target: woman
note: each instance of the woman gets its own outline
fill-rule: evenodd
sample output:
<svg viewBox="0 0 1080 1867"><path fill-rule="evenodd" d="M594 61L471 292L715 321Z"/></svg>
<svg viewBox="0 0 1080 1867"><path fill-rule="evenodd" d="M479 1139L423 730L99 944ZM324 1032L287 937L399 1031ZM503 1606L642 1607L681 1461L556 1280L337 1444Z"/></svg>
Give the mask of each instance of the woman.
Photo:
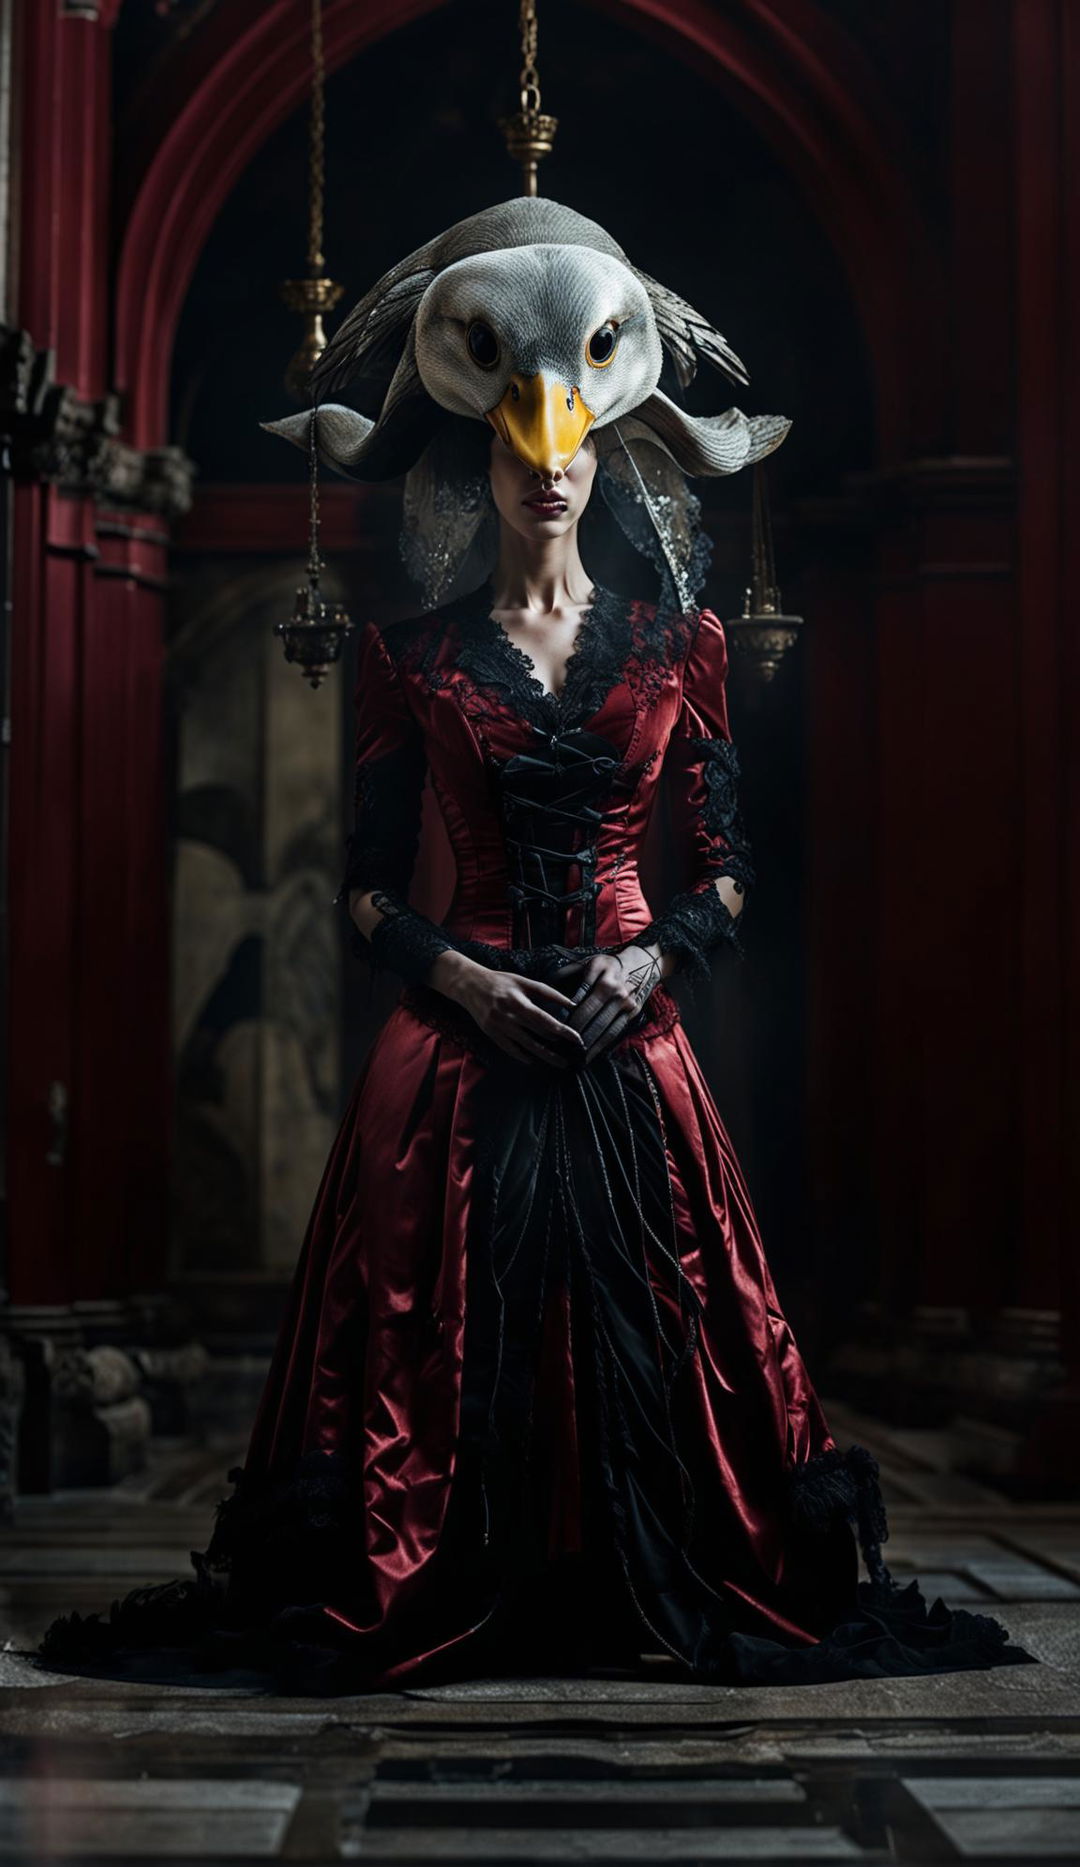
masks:
<svg viewBox="0 0 1080 1867"><path fill-rule="evenodd" d="M54 1659L105 1642L186 1641L214 1628L217 1648L266 1660L306 1689L385 1687L457 1673L638 1665L643 1652L667 1654L698 1679L753 1682L923 1671L1022 1659L997 1624L894 1588L879 1554L885 1522L872 1458L836 1448L776 1296L738 1165L666 985L676 971L704 971L715 948L735 941L752 872L736 804L723 629L711 611L683 604L669 574L655 603L621 597L589 577L578 534L599 471L612 510L620 493L587 428L538 453L551 409L537 401L540 371L515 373L490 418L486 481L468 509L498 523L494 568L478 588L402 624L364 631L357 692L356 818L343 894L362 947L406 987L366 1061L323 1178L243 1472L193 1584L121 1605L109 1630L64 1623L45 1646ZM454 848L457 888L442 926L414 911L407 899L428 772ZM686 883L656 916L643 895L637 865L662 771L669 789ZM527 431L518 411L531 394L543 420ZM860 1589L854 1524L871 1577ZM471 320L464 341L490 357Z"/></svg>

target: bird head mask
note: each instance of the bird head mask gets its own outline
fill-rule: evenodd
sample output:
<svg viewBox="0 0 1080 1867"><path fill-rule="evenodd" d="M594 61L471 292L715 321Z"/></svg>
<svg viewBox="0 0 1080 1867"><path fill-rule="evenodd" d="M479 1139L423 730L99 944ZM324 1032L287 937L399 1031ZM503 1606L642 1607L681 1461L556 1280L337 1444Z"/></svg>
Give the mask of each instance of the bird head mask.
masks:
<svg viewBox="0 0 1080 1867"><path fill-rule="evenodd" d="M518 197L463 220L395 266L362 298L335 334L312 373L317 408L266 426L307 449L314 429L320 458L342 473L366 480L406 474L404 554L429 603L439 603L459 585L493 516L476 442L491 427L528 467L544 476L566 469L588 434L596 447L604 500L635 547L654 563L677 604L689 606L700 565L698 506L684 476L729 474L765 456L782 442L790 423L776 416L747 417L734 408L715 416L690 415L658 388L666 350L682 387L691 382L702 359L744 384L744 368L720 334L687 303L637 269L601 226L547 198ZM328 398L344 391L377 411L370 416Z"/></svg>

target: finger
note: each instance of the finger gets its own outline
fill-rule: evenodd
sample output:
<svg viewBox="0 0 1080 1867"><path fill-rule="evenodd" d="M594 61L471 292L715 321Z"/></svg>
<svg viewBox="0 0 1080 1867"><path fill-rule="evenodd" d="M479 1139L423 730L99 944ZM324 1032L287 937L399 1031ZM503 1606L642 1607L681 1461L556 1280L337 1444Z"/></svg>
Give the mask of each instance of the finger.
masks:
<svg viewBox="0 0 1080 1867"><path fill-rule="evenodd" d="M579 1052L582 1046L582 1040L579 1033L571 1028L569 1024L551 1015L536 1005L526 1002L520 1008L514 1019L515 1034L519 1037L522 1029L526 1028L535 1036L545 1040L562 1054Z"/></svg>
<svg viewBox="0 0 1080 1867"><path fill-rule="evenodd" d="M555 982L559 989L566 995L569 1006L573 1004L575 995L579 992L582 986L589 984L583 973L583 966L579 963L555 975Z"/></svg>
<svg viewBox="0 0 1080 1867"><path fill-rule="evenodd" d="M616 1019L629 1017L631 1012L620 997L608 1001L598 1007L594 1015L582 1029L580 1033L587 1050L591 1049L599 1038L605 1033Z"/></svg>
<svg viewBox="0 0 1080 1867"><path fill-rule="evenodd" d="M632 1021L632 1014L627 1013L614 1022L598 1041L593 1042L587 1050L584 1060L585 1067L590 1066L597 1057L611 1049L625 1034Z"/></svg>
<svg viewBox="0 0 1080 1867"><path fill-rule="evenodd" d="M572 1027L580 1029L595 1012L597 1005L606 1002L611 993L620 989L622 985L621 973L617 969L613 969L604 956L598 956L596 965L575 995L574 1007L568 1020Z"/></svg>
<svg viewBox="0 0 1080 1867"><path fill-rule="evenodd" d="M520 976L518 983L523 992L534 1001L538 1001L549 1004L554 1012L565 1014L574 1001L566 992L544 982Z"/></svg>
<svg viewBox="0 0 1080 1867"><path fill-rule="evenodd" d="M625 991L621 978L607 974L594 982L594 988L572 1013L568 1021L569 1025L585 1037L598 1016L612 1004L617 1011L624 1002Z"/></svg>
<svg viewBox="0 0 1080 1867"><path fill-rule="evenodd" d="M567 1020L567 1027L580 1033L596 1013L607 1001L603 992L590 990L588 994L577 1004Z"/></svg>
<svg viewBox="0 0 1080 1867"><path fill-rule="evenodd" d="M577 1004L589 989L591 983L603 969L605 956L601 954L594 954L578 960L574 960L561 967L556 976L563 982L562 993L570 1004ZM578 982L571 992L570 982L575 977Z"/></svg>
<svg viewBox="0 0 1080 1867"><path fill-rule="evenodd" d="M488 1035L500 1050L515 1061L530 1066L533 1060L525 1049L521 1046L508 1034L489 1031Z"/></svg>
<svg viewBox="0 0 1080 1867"><path fill-rule="evenodd" d="M568 979L582 974L596 956L591 954L570 958L562 961L550 976L555 982Z"/></svg>
<svg viewBox="0 0 1080 1867"><path fill-rule="evenodd" d="M581 980L572 996L572 1002L575 1006L580 1005L596 985L603 980L606 970L606 955L596 955L588 964Z"/></svg>
<svg viewBox="0 0 1080 1867"><path fill-rule="evenodd" d="M562 1070L570 1068L574 1060L573 1056L568 1054L565 1047L559 1052L522 1029L515 1035L515 1040L528 1054L530 1059L542 1062L550 1067Z"/></svg>

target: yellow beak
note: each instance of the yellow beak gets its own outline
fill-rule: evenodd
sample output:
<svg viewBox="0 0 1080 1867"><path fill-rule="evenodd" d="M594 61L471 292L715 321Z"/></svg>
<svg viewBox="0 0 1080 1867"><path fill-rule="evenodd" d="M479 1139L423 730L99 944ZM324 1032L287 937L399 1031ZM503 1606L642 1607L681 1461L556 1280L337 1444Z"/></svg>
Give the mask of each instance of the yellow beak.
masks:
<svg viewBox="0 0 1080 1867"><path fill-rule="evenodd" d="M496 432L526 466L546 477L569 467L595 418L576 389L547 379L541 374L532 376L514 374L500 402L486 414Z"/></svg>

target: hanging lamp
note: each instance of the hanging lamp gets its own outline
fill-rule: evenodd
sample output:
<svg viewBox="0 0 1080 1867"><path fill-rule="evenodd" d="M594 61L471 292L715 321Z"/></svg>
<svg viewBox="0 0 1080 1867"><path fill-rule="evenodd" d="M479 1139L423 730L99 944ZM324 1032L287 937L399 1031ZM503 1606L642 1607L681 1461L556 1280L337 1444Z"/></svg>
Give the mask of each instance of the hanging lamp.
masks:
<svg viewBox="0 0 1080 1867"><path fill-rule="evenodd" d="M311 0L311 54L312 76L309 139L309 198L308 277L284 282L280 290L285 303L305 318L305 334L286 371L286 388L301 401L307 400L310 374L326 344L322 317L338 303L344 287L326 276L323 243L325 181L325 72L322 27L322 0ZM288 621L275 625L274 634L282 639L286 661L297 664L313 688L317 689L341 654L353 625L341 603L325 596L320 583L324 566L320 555L318 466L316 412L313 408L308 445L309 483L309 536L305 583L298 587L293 614Z"/></svg>
<svg viewBox="0 0 1080 1867"><path fill-rule="evenodd" d="M743 613L726 624L733 651L749 667L758 686L771 684L784 656L796 639L803 622L801 617L784 613L777 583L767 482L764 466L759 462L753 469L752 583L746 589Z"/></svg>

